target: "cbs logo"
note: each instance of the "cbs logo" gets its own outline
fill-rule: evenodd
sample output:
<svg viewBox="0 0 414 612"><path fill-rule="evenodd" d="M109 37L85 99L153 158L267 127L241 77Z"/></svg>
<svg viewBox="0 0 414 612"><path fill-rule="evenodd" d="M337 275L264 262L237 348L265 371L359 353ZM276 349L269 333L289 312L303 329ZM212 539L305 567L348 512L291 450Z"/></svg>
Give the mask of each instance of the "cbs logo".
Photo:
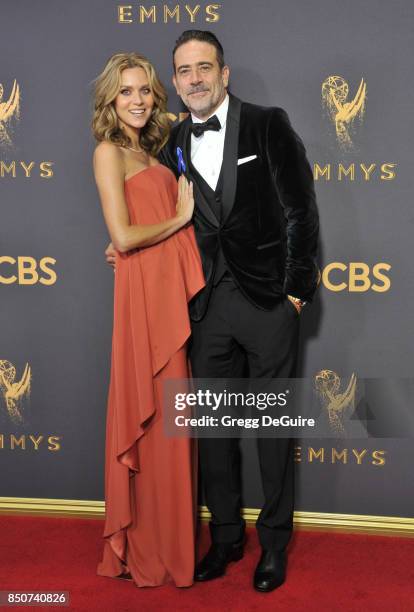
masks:
<svg viewBox="0 0 414 612"><path fill-rule="evenodd" d="M387 274L391 269L391 265L382 262L376 264L371 267L367 264L362 262L355 262L347 264L340 262L332 262L323 269L322 276L322 283L328 290L336 292L347 290L350 292L365 292L369 290L377 292L385 292L389 290L391 286L391 280Z"/></svg>
<svg viewBox="0 0 414 612"><path fill-rule="evenodd" d="M20 285L33 285L38 283L49 286L55 284L57 279L56 272L50 267L57 263L53 257L44 257L38 261L35 258L27 256L19 256L16 258L9 256L0 256L0 284L10 284L17 283Z"/></svg>

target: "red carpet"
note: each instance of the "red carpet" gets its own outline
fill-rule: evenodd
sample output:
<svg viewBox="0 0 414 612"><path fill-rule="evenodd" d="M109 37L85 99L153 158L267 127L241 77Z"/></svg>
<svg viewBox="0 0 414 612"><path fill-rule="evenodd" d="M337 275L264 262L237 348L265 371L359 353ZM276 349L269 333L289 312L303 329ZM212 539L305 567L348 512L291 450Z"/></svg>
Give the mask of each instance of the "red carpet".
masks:
<svg viewBox="0 0 414 612"><path fill-rule="evenodd" d="M280 588L269 594L256 593L251 586L251 577L259 555L255 531L250 529L244 560L229 566L227 577L204 584L198 584L188 589L178 589L173 586L139 589L131 582L96 576L95 571L101 553L103 521L84 519L35 518L18 516L0 516L0 590L66 590L70 592L72 610L105 612L181 610L234 610L259 611L268 610L353 612L358 611L414 612L414 539L299 531L295 534L290 550L287 582ZM200 551L205 550L207 543L207 531L204 527ZM20 610L51 609L26 607Z"/></svg>

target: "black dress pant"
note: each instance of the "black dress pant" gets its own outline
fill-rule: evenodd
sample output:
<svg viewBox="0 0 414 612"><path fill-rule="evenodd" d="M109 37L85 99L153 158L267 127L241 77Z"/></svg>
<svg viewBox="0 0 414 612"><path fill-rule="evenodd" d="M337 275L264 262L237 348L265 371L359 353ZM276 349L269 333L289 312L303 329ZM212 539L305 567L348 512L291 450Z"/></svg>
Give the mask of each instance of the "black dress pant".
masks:
<svg viewBox="0 0 414 612"><path fill-rule="evenodd" d="M242 378L247 370L249 378L294 378L297 360L299 317L295 307L286 297L271 311L260 310L248 301L230 278L224 277L213 290L205 317L200 322L193 322L190 352L192 375L196 378ZM214 542L237 542L243 537L245 526L240 514L241 501L240 451L238 438L199 438L200 465L207 505L212 515L210 530ZM287 545L292 534L293 522L294 484L293 440L286 438L258 438L257 443L261 476L265 502L257 521L256 526L261 546L268 550L283 550Z"/></svg>

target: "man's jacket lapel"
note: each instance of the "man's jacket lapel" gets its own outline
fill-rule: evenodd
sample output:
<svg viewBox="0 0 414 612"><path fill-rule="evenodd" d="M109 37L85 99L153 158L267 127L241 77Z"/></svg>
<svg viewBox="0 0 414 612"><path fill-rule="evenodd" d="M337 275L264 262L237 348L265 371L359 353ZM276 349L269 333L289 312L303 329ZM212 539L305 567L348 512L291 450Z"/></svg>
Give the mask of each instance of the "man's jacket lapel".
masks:
<svg viewBox="0 0 414 612"><path fill-rule="evenodd" d="M227 116L226 131L223 155L223 180L222 203L223 207L222 224L224 224L230 213L233 207L235 198L237 183L237 170L238 148L240 120L241 101L233 95L230 95L228 112Z"/></svg>

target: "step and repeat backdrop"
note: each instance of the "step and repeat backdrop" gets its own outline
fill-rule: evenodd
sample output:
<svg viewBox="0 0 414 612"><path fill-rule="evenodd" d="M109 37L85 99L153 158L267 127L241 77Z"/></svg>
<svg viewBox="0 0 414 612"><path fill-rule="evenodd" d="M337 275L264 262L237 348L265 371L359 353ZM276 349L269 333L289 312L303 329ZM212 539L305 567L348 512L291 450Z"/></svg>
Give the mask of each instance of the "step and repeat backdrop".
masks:
<svg viewBox="0 0 414 612"><path fill-rule="evenodd" d="M91 135L92 82L113 52L134 51L144 54L154 63L169 92L169 110L177 116L182 109L172 86L172 46L183 29L210 29L220 38L231 73L231 91L245 101L284 108L305 144L314 175L321 220L320 264L322 275L318 296L303 312L301 376L313 379L322 410L333 425L331 438L296 440L297 510L323 512L413 517L412 467L414 452L411 435L414 289L412 267L414 173L412 168L413 122L414 5L409 0L350 2L346 8L340 0L249 1L120 3L114 0L2 1L0 11L0 496L104 500L104 440L112 329L113 271L105 263L104 252L108 239L92 174L93 139ZM244 507L259 508L262 500L254 442L244 440ZM365 435L350 437L345 416L359 415L358 389L366 389L364 404ZM379 406L383 419L380 427L374 417Z"/></svg>

